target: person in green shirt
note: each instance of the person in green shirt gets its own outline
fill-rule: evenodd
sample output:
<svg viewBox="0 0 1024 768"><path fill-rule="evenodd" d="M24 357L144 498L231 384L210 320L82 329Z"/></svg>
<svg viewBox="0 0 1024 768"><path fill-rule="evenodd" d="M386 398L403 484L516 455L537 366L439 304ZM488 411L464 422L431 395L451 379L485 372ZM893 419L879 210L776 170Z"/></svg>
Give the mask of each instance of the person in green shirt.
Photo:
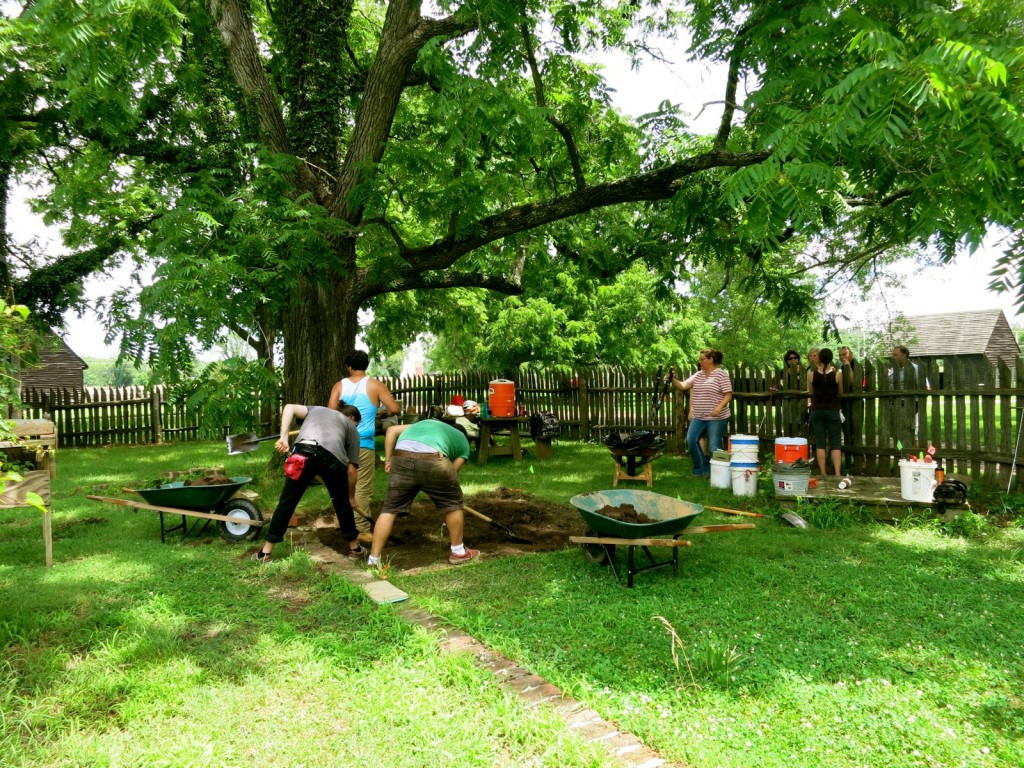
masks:
<svg viewBox="0 0 1024 768"><path fill-rule="evenodd" d="M438 420L428 419L411 424L391 426L385 434L385 470L388 474L387 494L375 524L368 565L379 565L383 548L390 535L397 515L409 513L413 501L421 490L434 502L438 512L444 515L450 539L449 564L467 563L479 554L479 550L466 548L463 541L463 496L458 473L471 453L466 435L454 427Z"/></svg>

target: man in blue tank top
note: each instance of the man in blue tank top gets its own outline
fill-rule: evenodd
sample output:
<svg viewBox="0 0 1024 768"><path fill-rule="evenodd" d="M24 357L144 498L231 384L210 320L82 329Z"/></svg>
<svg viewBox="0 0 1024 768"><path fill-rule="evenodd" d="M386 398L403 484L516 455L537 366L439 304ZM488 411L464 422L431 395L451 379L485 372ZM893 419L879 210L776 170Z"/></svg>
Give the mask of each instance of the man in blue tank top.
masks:
<svg viewBox="0 0 1024 768"><path fill-rule="evenodd" d="M369 543L371 536L370 506L373 498L373 484L376 462L375 439L377 412L383 407L387 409L389 417L398 414L399 407L386 385L378 380L365 374L370 359L364 350L356 350L343 361L350 375L333 386L328 403L328 408L334 408L343 403L356 407L362 416L359 424L360 450L358 478L355 496L357 509L356 524L360 534L359 541Z"/></svg>

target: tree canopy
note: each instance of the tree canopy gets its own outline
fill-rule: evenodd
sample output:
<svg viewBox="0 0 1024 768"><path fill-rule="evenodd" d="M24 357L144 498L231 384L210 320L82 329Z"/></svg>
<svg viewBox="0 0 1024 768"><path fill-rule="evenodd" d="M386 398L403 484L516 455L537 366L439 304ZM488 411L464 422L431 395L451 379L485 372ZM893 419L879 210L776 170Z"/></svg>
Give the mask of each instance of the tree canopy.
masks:
<svg viewBox="0 0 1024 768"><path fill-rule="evenodd" d="M427 8L415 0L300 0L263 4L234 0L77 0L35 0L1 29L3 67L26 81L24 93L7 95L0 163L13 175L26 168L47 176L53 191L41 204L84 269L116 256L156 260L158 281L135 308L133 296L114 303L130 349L139 355L157 347L170 359L188 356L184 338L232 328L265 358L283 343L286 398L323 402L359 329L359 310L374 309L415 331L418 307L429 292L477 289L520 298L494 322L530 355L531 324L572 324L567 308L543 306L527 290L534 276L579 275L597 289L637 262L666 287L704 267L739 276L791 317L812 305L805 272L814 266L864 276L898 247L933 249L950 259L959 243L975 247L992 226L1021 230L1022 3L983 0L893 3L875 0L700 2L440 0ZM655 36L688 36L693 59L718 64L728 71L719 104L693 104L689 94L669 91L659 112L634 122L615 112L593 53L621 48L639 63L652 55ZM704 108L720 109L718 129L706 136L693 131L688 117ZM1006 270L1011 275L1022 254L1010 250ZM29 293L35 272L22 280Z"/></svg>

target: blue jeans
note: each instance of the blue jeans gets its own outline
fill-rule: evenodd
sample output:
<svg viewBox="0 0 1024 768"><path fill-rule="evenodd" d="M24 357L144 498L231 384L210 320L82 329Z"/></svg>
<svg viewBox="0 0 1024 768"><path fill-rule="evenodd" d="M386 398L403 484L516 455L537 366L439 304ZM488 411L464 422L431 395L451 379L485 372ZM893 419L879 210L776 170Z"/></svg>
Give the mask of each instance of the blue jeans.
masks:
<svg viewBox="0 0 1024 768"><path fill-rule="evenodd" d="M692 419L687 432L687 442L693 464L693 475L698 476L710 476L710 462L701 449L699 442L700 437L706 432L708 440L708 451L712 452L721 448L727 425L727 419L714 419L710 420Z"/></svg>

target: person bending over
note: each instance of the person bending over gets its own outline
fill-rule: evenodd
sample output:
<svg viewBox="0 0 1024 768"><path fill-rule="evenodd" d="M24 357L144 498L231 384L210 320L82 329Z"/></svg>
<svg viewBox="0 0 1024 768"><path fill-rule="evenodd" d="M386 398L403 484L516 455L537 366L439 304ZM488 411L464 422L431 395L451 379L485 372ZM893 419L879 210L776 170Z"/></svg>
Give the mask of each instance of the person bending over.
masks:
<svg viewBox="0 0 1024 768"><path fill-rule="evenodd" d="M409 513L413 501L421 490L434 502L438 512L444 515L450 539L449 564L467 563L480 554L478 550L465 547L463 540L463 496L458 474L470 454L469 442L464 434L454 427L438 420L428 419L411 424L389 427L385 437L385 470L388 474L387 494L375 526L368 565L379 565L383 548L390 535L397 515Z"/></svg>
<svg viewBox="0 0 1024 768"><path fill-rule="evenodd" d="M360 411L353 406L345 405L338 409L288 403L283 410L280 433L274 447L280 453L289 453L288 435L293 419L298 418L303 422L285 465L285 484L270 523L263 546L252 557L259 563L270 562L274 545L282 541L292 514L312 481L319 474L330 495L342 535L349 543L348 557L360 558L366 552L360 547L352 507L358 474Z"/></svg>

